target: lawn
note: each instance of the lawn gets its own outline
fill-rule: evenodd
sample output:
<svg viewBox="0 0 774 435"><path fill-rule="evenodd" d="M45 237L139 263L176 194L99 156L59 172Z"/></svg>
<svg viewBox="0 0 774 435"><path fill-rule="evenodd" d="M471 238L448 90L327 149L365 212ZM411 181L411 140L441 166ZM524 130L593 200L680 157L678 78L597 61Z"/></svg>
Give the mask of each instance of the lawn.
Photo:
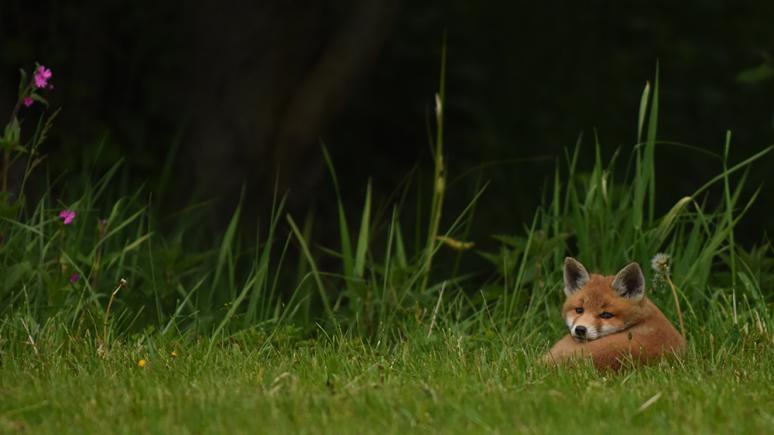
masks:
<svg viewBox="0 0 774 435"><path fill-rule="evenodd" d="M275 336L268 344L263 337L242 337L212 348L202 342L136 340L117 346L103 359L83 337L70 337L63 343L37 343L3 355L3 369L0 373L0 427L2 431L24 430L30 433L462 433L491 432L514 433L770 433L774 423L774 353L771 342L754 331L733 340L704 331L691 336L688 354L680 361L614 373L597 373L593 368L551 369L535 365L535 357L546 345L507 332L491 330L468 333L444 327L433 332L429 339L423 330L389 345L340 336L294 341Z"/></svg>

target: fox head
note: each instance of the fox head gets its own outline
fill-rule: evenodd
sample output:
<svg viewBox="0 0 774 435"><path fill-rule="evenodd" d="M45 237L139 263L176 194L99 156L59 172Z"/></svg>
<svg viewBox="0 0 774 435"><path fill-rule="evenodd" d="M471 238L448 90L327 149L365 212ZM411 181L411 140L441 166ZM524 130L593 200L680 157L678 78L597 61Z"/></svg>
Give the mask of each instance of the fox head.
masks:
<svg viewBox="0 0 774 435"><path fill-rule="evenodd" d="M588 273L585 267L575 259L567 257L564 263L564 290L567 298L563 308L563 316L572 336L580 340L594 340L626 329L639 321L644 313L643 304L645 289L645 280L640 266L635 262L631 263L623 268L614 276L604 276Z"/></svg>

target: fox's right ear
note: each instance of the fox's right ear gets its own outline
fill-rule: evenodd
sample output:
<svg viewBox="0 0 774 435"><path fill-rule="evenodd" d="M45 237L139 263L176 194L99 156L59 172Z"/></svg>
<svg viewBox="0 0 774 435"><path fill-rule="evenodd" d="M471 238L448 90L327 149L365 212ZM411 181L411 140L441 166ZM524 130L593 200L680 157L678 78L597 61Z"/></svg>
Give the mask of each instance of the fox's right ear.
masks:
<svg viewBox="0 0 774 435"><path fill-rule="evenodd" d="M586 268L578 261L571 257L566 257L564 263L564 282L565 286L564 290L566 295L569 296L580 289L588 283L590 278Z"/></svg>

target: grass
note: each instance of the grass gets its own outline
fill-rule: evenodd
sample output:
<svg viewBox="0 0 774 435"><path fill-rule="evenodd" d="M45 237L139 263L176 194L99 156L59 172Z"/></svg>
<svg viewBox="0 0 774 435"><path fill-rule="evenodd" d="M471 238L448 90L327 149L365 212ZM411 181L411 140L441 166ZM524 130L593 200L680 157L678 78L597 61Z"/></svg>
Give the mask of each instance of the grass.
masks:
<svg viewBox="0 0 774 435"><path fill-rule="evenodd" d="M441 72L432 178L409 177L388 200L380 202L367 183L356 227L343 204L341 192L332 159L322 147L338 200L338 247L320 246L315 240L313 218L299 219L284 212L285 198L276 192L268 219L257 224L257 240L248 242L239 232L246 224L238 207L225 231L215 237L201 222L202 205L195 204L175 215L168 231L158 220L143 188L120 196L113 187L120 163L98 180L64 184L64 178L46 180L47 189L39 198L13 201L5 190L0 200L0 431L28 430L35 433L238 432L382 433L387 432L599 432L623 429L635 433L764 433L774 422L772 411L774 250L768 241L747 249L735 243L734 230L758 195L745 186L745 170L772 150L771 146L741 159L734 157L730 132L716 162L719 174L696 191L675 195L657 190L657 147L670 145L657 139L659 80L644 88L638 119L638 142L630 149L603 156L600 145L573 147L558 164L544 201L521 233L495 235L496 249L473 248L469 240L483 184L462 211L444 208L447 185L443 149L444 78ZM591 368L548 369L534 362L564 331L558 312L562 301L561 264L565 255L575 255L593 271L611 274L631 260L646 266L657 251L671 256L665 274L645 269L651 298L676 325L683 315L689 350L681 359L655 366L602 374ZM50 118L26 144L18 127L0 141L15 161L27 161L23 187L36 165L30 164L51 125ZM492 262L488 271L471 272L463 265L476 255ZM55 216L63 207L79 212L73 225L64 225ZM591 169L578 164L582 152L595 153ZM673 201L673 206L661 211L655 196ZM408 213L406 204L416 200L416 213Z"/></svg>
<svg viewBox="0 0 774 435"><path fill-rule="evenodd" d="M306 341L279 340L262 347L264 337L241 337L208 352L207 342L156 342L147 338L122 344L106 359L97 358L88 339L72 339L65 349L45 349L58 343L40 343L37 355L30 346L5 359L0 376L0 431L23 428L32 433L427 433L513 432L522 433L601 433L620 430L636 433L767 433L774 422L772 383L774 379L772 343L758 340L753 333L732 344L724 338L693 339L688 356L679 364L643 368L619 374L599 374L592 369L554 370L534 366L533 357L545 347L537 340L512 334L501 336L493 330L472 335L442 326L429 338L421 331L403 341L390 344L370 344L359 338L336 337ZM148 359L144 368L136 364L140 358Z"/></svg>

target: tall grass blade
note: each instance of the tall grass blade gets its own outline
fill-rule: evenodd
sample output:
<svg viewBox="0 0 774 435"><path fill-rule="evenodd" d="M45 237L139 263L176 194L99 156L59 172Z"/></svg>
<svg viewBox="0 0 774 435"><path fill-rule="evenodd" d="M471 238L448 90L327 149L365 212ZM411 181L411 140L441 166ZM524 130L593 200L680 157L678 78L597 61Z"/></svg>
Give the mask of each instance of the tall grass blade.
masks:
<svg viewBox="0 0 774 435"><path fill-rule="evenodd" d="M241 200L232 216L229 223L220 246L214 275L209 293L207 296L207 307L212 308L215 301L215 296L219 291L219 287L221 284L221 277L229 260L229 257L233 249L235 235L236 233L241 212L242 205ZM226 289L233 300L235 290L232 288Z"/></svg>
<svg viewBox="0 0 774 435"><path fill-rule="evenodd" d="M371 202L371 183L369 180L367 188L365 203L363 211L358 239L356 247L356 252L354 268L354 276L358 278L362 278L365 270L366 256L369 241Z"/></svg>
<svg viewBox="0 0 774 435"><path fill-rule="evenodd" d="M338 219L342 259L343 257L344 275L347 277L352 277L354 273L354 264L352 256L352 250L348 225L344 208L341 196L341 192L333 163L327 148L323 142L322 147L323 155L327 166L332 178L337 199Z"/></svg>
<svg viewBox="0 0 774 435"><path fill-rule="evenodd" d="M645 121L646 114L650 91L650 83L646 82L641 98L639 108L638 118L637 143L642 143L642 133Z"/></svg>
<svg viewBox="0 0 774 435"><path fill-rule="evenodd" d="M287 214L286 218L302 250L302 252L310 268L318 290L320 298L323 304L324 310L328 318L333 326L336 326L338 322L336 320L325 288L322 281L321 276L314 259L310 252L306 241L291 215Z"/></svg>
<svg viewBox="0 0 774 435"><path fill-rule="evenodd" d="M419 289L421 293L426 290L433 259L443 206L446 182L443 157L443 124L445 101L446 65L447 47L445 33L442 46L439 92L436 96L436 104L435 108L437 133L434 151L434 161L433 192L426 245L425 246L423 274Z"/></svg>
<svg viewBox="0 0 774 435"><path fill-rule="evenodd" d="M648 120L647 141L645 149L644 165L644 169L648 186L648 224L654 220L656 191L655 188L656 179L655 164L655 147L657 139L658 118L659 108L659 82L660 80L659 63L657 60L654 84L654 90L651 105L650 115Z"/></svg>

